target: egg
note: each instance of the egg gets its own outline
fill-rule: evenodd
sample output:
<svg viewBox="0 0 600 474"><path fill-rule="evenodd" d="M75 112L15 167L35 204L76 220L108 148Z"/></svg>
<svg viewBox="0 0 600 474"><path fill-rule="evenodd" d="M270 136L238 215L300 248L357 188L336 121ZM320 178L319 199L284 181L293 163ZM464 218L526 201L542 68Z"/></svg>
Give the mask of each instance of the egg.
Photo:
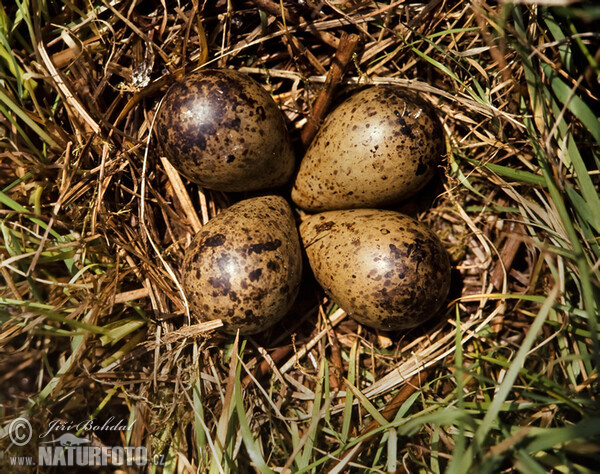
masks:
<svg viewBox="0 0 600 474"><path fill-rule="evenodd" d="M232 192L240 192L277 187L289 182L294 170L295 160L283 115L271 96L252 78L242 73L230 70L206 69L189 75L172 85L167 92L158 113L155 127L158 143L162 152L176 169L191 181L209 189Z"/></svg>
<svg viewBox="0 0 600 474"><path fill-rule="evenodd" d="M213 218L196 234L186 252L183 260L182 283L191 313L201 321L222 319L225 332L235 333L239 329L241 334L253 334L263 331L283 318L293 303L299 288L302 270L301 247L291 208L281 196L265 196L245 200L233 205Z"/></svg>
<svg viewBox="0 0 600 474"><path fill-rule="evenodd" d="M328 115L301 162L292 191L292 199L299 207L312 212L339 209L378 207L393 204L415 195L432 177L441 161L444 147L443 130L432 106L400 87L392 85L381 85L362 90L340 104L333 112Z"/></svg>
<svg viewBox="0 0 600 474"><path fill-rule="evenodd" d="M395 330L415 327L434 316L444 303L450 287L450 264L448 255L437 235L425 225L408 216L393 211L369 209L351 209L324 212L310 216L301 223L300 234L311 267L318 282L347 314L363 325L382 330Z"/></svg>

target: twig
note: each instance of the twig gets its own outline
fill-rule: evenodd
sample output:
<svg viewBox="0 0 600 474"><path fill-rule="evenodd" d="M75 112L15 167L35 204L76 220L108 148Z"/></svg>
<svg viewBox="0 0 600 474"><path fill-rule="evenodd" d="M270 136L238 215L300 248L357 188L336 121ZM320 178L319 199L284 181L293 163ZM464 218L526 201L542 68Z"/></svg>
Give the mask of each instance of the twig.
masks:
<svg viewBox="0 0 600 474"><path fill-rule="evenodd" d="M113 303L116 304L125 303L139 299L149 297L149 293L148 288L144 287L134 290L126 291L115 295Z"/></svg>
<svg viewBox="0 0 600 474"><path fill-rule="evenodd" d="M279 369L282 374L288 371L292 367L299 362L299 360L305 356L331 328L327 327L321 331L299 350ZM334 327L346 317L346 313L342 309L338 309L329 317L330 327Z"/></svg>
<svg viewBox="0 0 600 474"><path fill-rule="evenodd" d="M203 225L198 216L185 187L179 173L166 158L161 156L161 162L176 195L179 200L182 207L185 211L191 225L195 233L200 231Z"/></svg>
<svg viewBox="0 0 600 474"><path fill-rule="evenodd" d="M65 101L71 108L67 110L74 112L79 118L81 118L90 131L96 134L100 133L100 127L96 122L89 114L76 96L71 90L67 82L63 78L52 62L44 46L44 44L41 40L38 44L38 50L41 58L48 72L48 74L54 82L57 88L61 93ZM50 143L52 145L59 146L54 143Z"/></svg>
<svg viewBox="0 0 600 474"><path fill-rule="evenodd" d="M308 31L316 37L331 47L338 48L341 41L337 39L334 35L325 31L318 31L311 23L301 16L297 16L278 3L271 0L252 0L253 3L259 8L275 16L283 16L284 23L290 23L294 25L305 24Z"/></svg>
<svg viewBox="0 0 600 474"><path fill-rule="evenodd" d="M388 421L392 420L398 411L408 398L425 384L432 370L430 366L412 377L385 408L381 411L381 415ZM341 472L345 466L354 461L371 443L375 435L369 436L355 446L342 459L330 472ZM375 419L360 432L359 436L364 436L381 426Z"/></svg>
<svg viewBox="0 0 600 474"><path fill-rule="evenodd" d="M513 222L509 225L508 236L503 245L500 254L500 259L496 264L491 274L490 282L494 287L504 293L507 292L507 278L516 256L520 249L523 241L524 231L522 224ZM497 334L504 328L504 310L492 321L491 328Z"/></svg>
<svg viewBox="0 0 600 474"><path fill-rule="evenodd" d="M312 53L307 47L302 44L299 39L286 31L283 38L287 44L290 50L290 55L295 58L298 57L304 57L315 69L319 74L326 74L326 69L322 66L320 62ZM283 25L279 24L282 28L283 28Z"/></svg>
<svg viewBox="0 0 600 474"><path fill-rule="evenodd" d="M381 414L386 420L391 421L402 405L410 396L424 385L432 371L432 366L430 366L415 375L403 386L390 403L386 405ZM380 426L376 420L374 420L359 434L362 436L374 430ZM373 439L368 437L366 441Z"/></svg>
<svg viewBox="0 0 600 474"><path fill-rule="evenodd" d="M339 390L342 385L341 380L343 376L343 362L341 354L341 348L335 330L332 329L328 334L331 346L331 363L329 367L329 377L332 390Z"/></svg>
<svg viewBox="0 0 600 474"><path fill-rule="evenodd" d="M523 241L524 233L522 225L518 223L511 223L508 231L508 235L500 254L500 261L498 261L492 271L491 282L496 289L502 289L503 287L504 276L508 274L510 270Z"/></svg>
<svg viewBox="0 0 600 474"><path fill-rule="evenodd" d="M287 346L279 347L274 350L270 356L270 360L266 358L255 368L251 375L245 376L242 382L242 387L247 387L254 379L259 380L271 371L272 371L272 363L277 364L286 357L292 351L293 345L285 345Z"/></svg>
<svg viewBox="0 0 600 474"><path fill-rule="evenodd" d="M311 142L319 127L321 122L327 111L337 88L340 83L347 68L357 47L359 39L358 35L353 34L349 35L344 34L341 38L334 60L328 73L324 88L321 91L314 104L312 112L301 134L301 140L305 147Z"/></svg>
<svg viewBox="0 0 600 474"><path fill-rule="evenodd" d="M275 16L279 16L283 13L285 20L295 24L298 23L298 18L289 11L286 7L282 6L277 2L270 0L252 0L252 2L260 9L265 11L270 14Z"/></svg>
<svg viewBox="0 0 600 474"><path fill-rule="evenodd" d="M164 88L168 86L183 74L183 68L180 68L172 73L157 80L139 91L134 93L132 97L128 101L120 112L113 125L116 128L129 112L143 99L152 95Z"/></svg>

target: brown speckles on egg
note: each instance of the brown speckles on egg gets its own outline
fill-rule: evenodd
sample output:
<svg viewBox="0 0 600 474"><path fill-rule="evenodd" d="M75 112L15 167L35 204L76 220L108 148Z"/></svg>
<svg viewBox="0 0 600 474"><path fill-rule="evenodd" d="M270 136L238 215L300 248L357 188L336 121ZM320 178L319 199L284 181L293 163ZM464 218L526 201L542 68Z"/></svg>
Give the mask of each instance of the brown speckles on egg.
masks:
<svg viewBox="0 0 600 474"><path fill-rule="evenodd" d="M382 85L365 89L346 100L328 116L303 158L292 192L292 198L297 205L309 211L317 211L389 205L414 195L430 180L441 160L444 145L443 130L432 106L400 87L391 85Z"/></svg>
<svg viewBox="0 0 600 474"><path fill-rule="evenodd" d="M435 234L424 225L405 215L392 211L361 209L351 209L327 212L311 216L303 221L300 227L300 234L312 269L321 286L328 291L341 308L362 324L384 330L393 330L414 327L435 315L442 305L448 293L450 284L450 267L449 258L442 244ZM333 222L331 229L322 229L323 222ZM342 273L340 267L347 268Z"/></svg>
<svg viewBox="0 0 600 474"><path fill-rule="evenodd" d="M262 272L262 270L263 269L259 268L255 270L254 270L249 273L248 274L248 278L251 280L249 281L255 282L259 280L261 276Z"/></svg>
<svg viewBox="0 0 600 474"><path fill-rule="evenodd" d="M214 234L204 240L203 245L209 247L216 247L222 245L226 240L226 236L222 234Z"/></svg>
<svg viewBox="0 0 600 474"><path fill-rule="evenodd" d="M176 169L191 180L207 188L224 191L247 191L284 185L290 178L294 167L294 158L284 120L280 110L267 92L249 76L235 71L206 69L187 76L172 86L167 92L157 118L156 130L158 145Z"/></svg>
<svg viewBox="0 0 600 474"><path fill-rule="evenodd" d="M248 254L251 255L252 253L261 254L266 251L273 251L278 249L282 244L281 240L277 239L269 241L250 245L248 249ZM272 225L276 225L275 224L272 220Z"/></svg>
<svg viewBox="0 0 600 474"><path fill-rule="evenodd" d="M264 196L239 202L212 219L195 237L186 252L183 264L182 277L183 285L192 314L200 320L223 319L225 331L234 333L238 328L242 334L253 334L266 329L284 316L291 306L298 292L302 267L300 244L291 209L284 199L278 196Z"/></svg>
<svg viewBox="0 0 600 474"><path fill-rule="evenodd" d="M317 225L317 229L315 229L319 232L321 232L329 230L333 227L334 223L334 222L329 221L329 222L322 223Z"/></svg>

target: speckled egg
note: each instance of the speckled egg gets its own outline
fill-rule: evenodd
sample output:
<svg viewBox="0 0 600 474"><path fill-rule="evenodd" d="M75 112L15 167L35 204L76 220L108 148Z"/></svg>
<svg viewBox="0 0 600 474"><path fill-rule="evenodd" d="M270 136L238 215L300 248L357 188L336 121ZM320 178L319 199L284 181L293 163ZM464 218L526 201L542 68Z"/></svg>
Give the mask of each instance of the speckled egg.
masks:
<svg viewBox="0 0 600 474"><path fill-rule="evenodd" d="M391 85L382 85L368 88L350 97L329 114L306 153L301 163L292 192L292 200L303 209L313 211L385 206L398 202L414 195L431 179L441 161L444 145L443 130L432 106L400 87Z"/></svg>
<svg viewBox="0 0 600 474"><path fill-rule="evenodd" d="M300 234L311 267L318 282L332 297L336 303L358 322L370 327L383 330L394 330L414 327L433 317L441 307L448 293L450 284L450 264L448 255L439 239L428 227L408 216L392 211L365 209L352 209L325 212L311 216L301 223Z"/></svg>
<svg viewBox="0 0 600 474"><path fill-rule="evenodd" d="M269 188L283 185L290 179L294 169L294 157L283 115L271 97L260 85L247 75L235 71L210 69L188 75L169 88L159 111L156 124L157 141L162 151L176 169L190 180L206 188L223 191L238 192Z"/></svg>
<svg viewBox="0 0 600 474"><path fill-rule="evenodd" d="M192 314L202 321L222 319L225 331L234 333L239 329L241 334L253 334L263 331L281 319L290 308L298 292L302 268L301 248L292 212L286 201L278 196L264 196L241 201L222 212L206 224L194 238L186 253L183 263L183 286Z"/></svg>

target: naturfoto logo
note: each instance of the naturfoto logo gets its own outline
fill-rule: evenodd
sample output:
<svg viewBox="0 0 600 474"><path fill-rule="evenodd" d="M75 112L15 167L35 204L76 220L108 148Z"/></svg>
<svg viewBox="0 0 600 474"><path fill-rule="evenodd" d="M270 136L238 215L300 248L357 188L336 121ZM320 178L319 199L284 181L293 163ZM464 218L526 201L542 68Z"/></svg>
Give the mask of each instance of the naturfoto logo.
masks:
<svg viewBox="0 0 600 474"><path fill-rule="evenodd" d="M83 445L91 441L73 436L68 438L67 442L71 442L76 437L79 444L71 444L63 445L61 440L60 446L38 446L38 466L105 466L109 465L120 466L126 465L131 466L136 465L140 466L149 464L146 447L107 447L91 446ZM67 434L60 437L64 440Z"/></svg>
<svg viewBox="0 0 600 474"><path fill-rule="evenodd" d="M136 420L128 424L123 420L117 420L111 417L103 423L93 419L77 423L55 420L50 423L47 430L39 436L38 455L37 460L33 458L11 458L11 464L25 466L90 466L129 466L164 465L164 455L156 455L150 459L146 447L94 446L89 438L84 435L87 433L105 431L124 431L131 430ZM13 422L9 428L9 433L14 445L23 446L32 440L32 429L29 421L20 417L17 422Z"/></svg>

